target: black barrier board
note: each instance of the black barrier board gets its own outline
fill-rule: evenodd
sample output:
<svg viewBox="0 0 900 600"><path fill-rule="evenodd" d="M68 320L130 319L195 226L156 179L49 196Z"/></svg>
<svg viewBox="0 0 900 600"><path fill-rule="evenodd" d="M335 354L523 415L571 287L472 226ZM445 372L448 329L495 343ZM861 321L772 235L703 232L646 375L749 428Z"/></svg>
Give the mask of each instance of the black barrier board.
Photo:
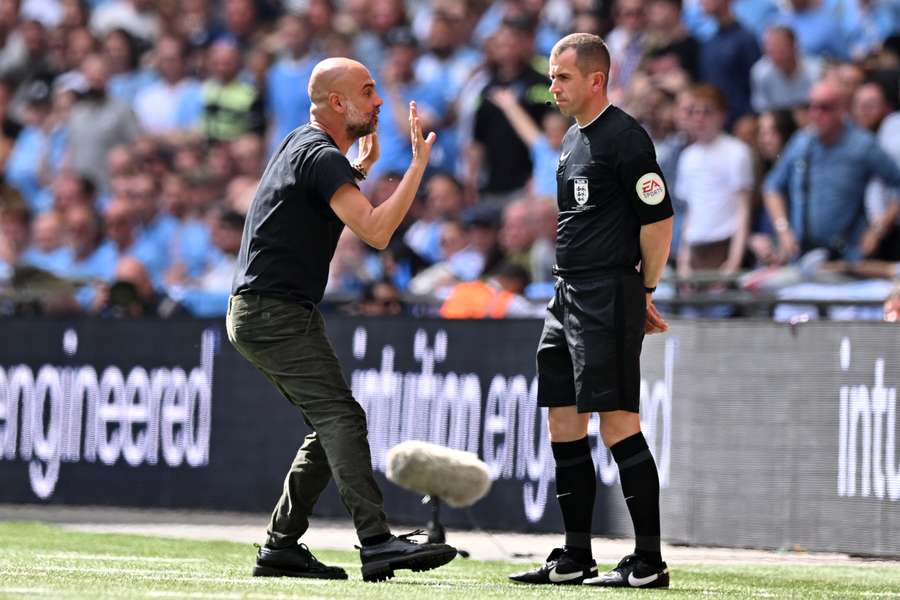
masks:
<svg viewBox="0 0 900 600"><path fill-rule="evenodd" d="M675 322L669 334L647 338L642 361L642 424L658 465L662 489L663 536L667 541L740 547L801 548L900 556L900 471L896 389L900 374L900 338L894 325L871 323L812 323L798 327L762 322ZM307 430L298 412L227 344L221 321L72 321L3 320L0 329L0 502L269 511L279 493L284 475ZM445 510L448 526L533 531L560 530L545 412L536 408L534 352L541 325L540 321L455 321L329 317L329 332L355 396L368 412L373 461L391 520L403 523L423 523L430 513L417 496L384 480L385 452L400 440L419 439L478 453L495 477L491 493L469 511ZM599 421L593 419L590 434L599 484L594 531L600 535L631 535L612 457L599 442ZM332 486L320 500L316 513L329 516L347 515Z"/></svg>

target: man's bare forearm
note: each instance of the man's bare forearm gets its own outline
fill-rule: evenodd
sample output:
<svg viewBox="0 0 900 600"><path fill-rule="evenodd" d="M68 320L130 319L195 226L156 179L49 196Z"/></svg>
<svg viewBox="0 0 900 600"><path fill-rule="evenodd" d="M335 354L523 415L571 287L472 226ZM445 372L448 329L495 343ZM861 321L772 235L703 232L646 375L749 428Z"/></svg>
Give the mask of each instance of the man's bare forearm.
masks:
<svg viewBox="0 0 900 600"><path fill-rule="evenodd" d="M661 277L668 259L672 237L673 219L670 217L664 220L642 226L640 232L640 242L643 278L645 287L656 287Z"/></svg>
<svg viewBox="0 0 900 600"><path fill-rule="evenodd" d="M417 160L413 160L393 194L379 206L373 208L371 214L371 227L373 243L378 249L384 249L409 210L415 198L426 168L427 164Z"/></svg>

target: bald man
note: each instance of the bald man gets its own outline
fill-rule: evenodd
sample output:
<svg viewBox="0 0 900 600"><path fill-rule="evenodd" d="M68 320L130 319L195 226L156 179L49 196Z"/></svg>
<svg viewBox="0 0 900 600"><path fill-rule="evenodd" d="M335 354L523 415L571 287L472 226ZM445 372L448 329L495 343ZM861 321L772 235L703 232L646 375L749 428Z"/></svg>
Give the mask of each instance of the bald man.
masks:
<svg viewBox="0 0 900 600"><path fill-rule="evenodd" d="M372 472L365 412L352 396L325 332L323 318L317 307L324 294L329 266L345 224L365 243L383 250L412 204L427 165L435 134L424 137L414 102L409 105L409 125L413 158L398 187L388 199L375 208L357 187L380 153L375 131L382 100L367 69L358 62L338 57L322 61L313 69L308 90L311 103L310 122L291 132L283 141L264 171L246 219L226 323L229 340L299 411L313 430L295 457L269 524L266 545L259 550L253 575L347 579L342 568L322 565L299 540L308 528L308 518L319 495L332 477L353 519L361 545L362 578L367 582L392 578L396 569L430 570L454 559L457 550L445 544L416 544L404 536L392 536L383 509L382 496ZM358 160L351 165L345 155L356 140L360 140Z"/></svg>
<svg viewBox="0 0 900 600"><path fill-rule="evenodd" d="M765 204L779 240L779 258L782 263L788 262L813 249L825 248L832 259L855 260L862 258L868 251L862 242L873 228L887 227L890 223L867 223L864 198L867 182L877 177L892 189L900 188L900 167L879 145L873 134L854 125L848 117L849 102L845 88L840 83L824 79L812 87L809 98L809 126L793 135L763 184ZM890 202L898 201L895 193Z"/></svg>

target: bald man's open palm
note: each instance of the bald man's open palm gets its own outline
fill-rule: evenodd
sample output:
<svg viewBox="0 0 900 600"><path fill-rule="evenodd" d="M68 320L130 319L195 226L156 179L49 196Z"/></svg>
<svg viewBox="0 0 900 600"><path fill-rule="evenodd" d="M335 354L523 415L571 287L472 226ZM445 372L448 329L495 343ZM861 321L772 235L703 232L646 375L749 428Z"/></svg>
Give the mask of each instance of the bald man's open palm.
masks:
<svg viewBox="0 0 900 600"><path fill-rule="evenodd" d="M426 138L423 133L421 121L418 115L415 101L410 102L409 117L410 130L412 151L414 160L418 159L426 163L429 158L431 149L436 139L436 133L430 132Z"/></svg>

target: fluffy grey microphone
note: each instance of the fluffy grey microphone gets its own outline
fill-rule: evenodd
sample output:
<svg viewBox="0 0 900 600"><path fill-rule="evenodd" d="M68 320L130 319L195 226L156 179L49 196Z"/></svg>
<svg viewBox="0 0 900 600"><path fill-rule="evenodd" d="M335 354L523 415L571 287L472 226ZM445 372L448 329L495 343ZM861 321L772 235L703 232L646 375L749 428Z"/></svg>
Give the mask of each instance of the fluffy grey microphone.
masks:
<svg viewBox="0 0 900 600"><path fill-rule="evenodd" d="M455 508L467 507L481 499L490 491L491 479L487 465L473 453L451 449L434 444L418 441L408 441L397 445L388 452L386 476L391 481L404 488L443 500L449 505Z"/></svg>

